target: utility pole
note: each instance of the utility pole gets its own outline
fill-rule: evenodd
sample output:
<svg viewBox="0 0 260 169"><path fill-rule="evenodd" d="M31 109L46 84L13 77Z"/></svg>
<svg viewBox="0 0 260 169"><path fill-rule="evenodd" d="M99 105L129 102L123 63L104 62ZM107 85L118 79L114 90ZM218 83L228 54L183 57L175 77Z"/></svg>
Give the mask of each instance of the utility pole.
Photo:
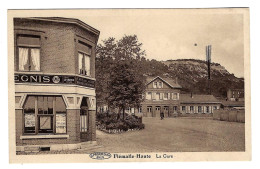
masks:
<svg viewBox="0 0 260 169"><path fill-rule="evenodd" d="M208 93L211 94L211 80L210 71L211 57L211 45L207 45L206 48L206 60L208 67Z"/></svg>

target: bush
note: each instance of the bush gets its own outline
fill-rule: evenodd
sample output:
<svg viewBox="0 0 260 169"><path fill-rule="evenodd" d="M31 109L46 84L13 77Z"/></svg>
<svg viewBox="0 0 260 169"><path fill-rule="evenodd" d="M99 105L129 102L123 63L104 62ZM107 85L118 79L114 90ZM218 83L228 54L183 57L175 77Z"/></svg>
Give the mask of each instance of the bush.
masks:
<svg viewBox="0 0 260 169"><path fill-rule="evenodd" d="M114 113L109 113L111 114L97 114L96 120L97 118L97 123L98 129L113 130L128 131L126 130L133 129L144 129L144 124L142 124L142 122L141 118L136 116L132 115L125 114L125 120L121 119L123 118L116 119L118 118L118 114Z"/></svg>

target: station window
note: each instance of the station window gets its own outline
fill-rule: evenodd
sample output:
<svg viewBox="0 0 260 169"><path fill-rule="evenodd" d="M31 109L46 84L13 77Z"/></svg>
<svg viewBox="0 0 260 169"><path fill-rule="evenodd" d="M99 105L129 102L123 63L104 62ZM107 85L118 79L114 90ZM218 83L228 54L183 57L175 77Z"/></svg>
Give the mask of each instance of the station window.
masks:
<svg viewBox="0 0 260 169"><path fill-rule="evenodd" d="M158 82L158 88L162 88L162 82Z"/></svg>
<svg viewBox="0 0 260 169"><path fill-rule="evenodd" d="M79 50L78 55L78 68L79 74L83 75L90 76L90 65L91 51L91 47L85 43L81 41L79 41L78 46Z"/></svg>
<svg viewBox="0 0 260 169"><path fill-rule="evenodd" d="M147 108L147 112L152 112L152 106L148 106Z"/></svg>
<svg viewBox="0 0 260 169"><path fill-rule="evenodd" d="M24 133L27 134L38 134L47 133L66 133L66 107L63 100L61 96L28 96L24 106Z"/></svg>
<svg viewBox="0 0 260 169"><path fill-rule="evenodd" d="M202 107L200 106L198 106L198 112L201 113L202 111Z"/></svg>
<svg viewBox="0 0 260 169"><path fill-rule="evenodd" d="M21 71L40 71L40 38L41 37L37 36L19 35L17 39L18 53L18 70Z"/></svg>
<svg viewBox="0 0 260 169"><path fill-rule="evenodd" d="M209 113L209 106L206 106L206 113Z"/></svg>

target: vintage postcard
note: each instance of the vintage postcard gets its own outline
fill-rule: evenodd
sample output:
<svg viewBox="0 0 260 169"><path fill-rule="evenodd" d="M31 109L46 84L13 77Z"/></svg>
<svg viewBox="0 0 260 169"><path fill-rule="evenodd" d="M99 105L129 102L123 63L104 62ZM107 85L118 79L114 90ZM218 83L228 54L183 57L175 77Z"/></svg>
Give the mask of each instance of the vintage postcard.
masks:
<svg viewBox="0 0 260 169"><path fill-rule="evenodd" d="M186 161L244 161L251 160L251 119L249 33L249 8L213 8L209 9L97 9L65 10L8 10L8 53L9 75L9 127L10 163L99 162L163 162Z"/></svg>

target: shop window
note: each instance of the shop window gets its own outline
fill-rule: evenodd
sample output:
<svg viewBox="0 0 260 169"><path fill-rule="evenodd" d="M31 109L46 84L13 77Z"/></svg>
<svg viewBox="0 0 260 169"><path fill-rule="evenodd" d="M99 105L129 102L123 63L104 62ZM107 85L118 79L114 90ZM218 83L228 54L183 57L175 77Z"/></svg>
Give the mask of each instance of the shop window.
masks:
<svg viewBox="0 0 260 169"><path fill-rule="evenodd" d="M91 51L91 47L85 43L81 41L79 41L78 46L79 51L78 56L78 66L79 74L83 75L90 76L90 63Z"/></svg>
<svg viewBox="0 0 260 169"><path fill-rule="evenodd" d="M18 70L21 71L40 71L40 37L34 36L29 36L21 35L17 37L18 55Z"/></svg>
<svg viewBox="0 0 260 169"><path fill-rule="evenodd" d="M40 134L45 133L66 133L66 107L62 98L63 97L57 96L28 96L27 100L24 107L24 133Z"/></svg>

